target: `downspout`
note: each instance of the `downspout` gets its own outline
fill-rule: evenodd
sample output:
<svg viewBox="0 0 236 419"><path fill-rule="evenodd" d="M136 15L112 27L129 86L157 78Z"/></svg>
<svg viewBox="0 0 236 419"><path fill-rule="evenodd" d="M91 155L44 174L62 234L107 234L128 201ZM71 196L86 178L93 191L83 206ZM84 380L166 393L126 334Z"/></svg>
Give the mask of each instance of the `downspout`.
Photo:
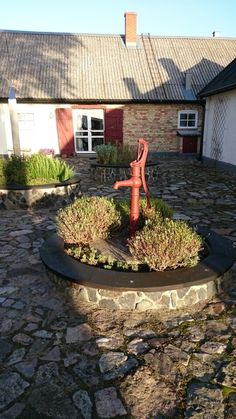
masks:
<svg viewBox="0 0 236 419"><path fill-rule="evenodd" d="M198 160L202 162L203 148L204 129L205 121L206 104L205 100L204 102L202 101L201 105L203 109L202 124L201 132L200 145L199 155Z"/></svg>

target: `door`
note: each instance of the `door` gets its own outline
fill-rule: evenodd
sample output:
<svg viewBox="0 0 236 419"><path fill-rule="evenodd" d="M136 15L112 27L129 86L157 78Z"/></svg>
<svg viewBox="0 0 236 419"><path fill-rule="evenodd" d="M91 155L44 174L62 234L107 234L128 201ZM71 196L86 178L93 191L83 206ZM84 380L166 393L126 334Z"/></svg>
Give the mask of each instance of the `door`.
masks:
<svg viewBox="0 0 236 419"><path fill-rule="evenodd" d="M122 144L123 142L123 109L119 109L109 108L105 110L105 133L106 141L107 143Z"/></svg>
<svg viewBox="0 0 236 419"><path fill-rule="evenodd" d="M183 153L197 153L198 137L196 136L184 136L183 139Z"/></svg>
<svg viewBox="0 0 236 419"><path fill-rule="evenodd" d="M69 108L57 108L56 111L56 119L57 127L59 142L59 146L61 154L69 155L73 155L74 151L74 135L72 123L72 110Z"/></svg>
<svg viewBox="0 0 236 419"><path fill-rule="evenodd" d="M102 109L73 109L72 116L73 114L73 123L75 143L75 151L78 153L94 153L97 145L103 144L104 140L104 118Z"/></svg>

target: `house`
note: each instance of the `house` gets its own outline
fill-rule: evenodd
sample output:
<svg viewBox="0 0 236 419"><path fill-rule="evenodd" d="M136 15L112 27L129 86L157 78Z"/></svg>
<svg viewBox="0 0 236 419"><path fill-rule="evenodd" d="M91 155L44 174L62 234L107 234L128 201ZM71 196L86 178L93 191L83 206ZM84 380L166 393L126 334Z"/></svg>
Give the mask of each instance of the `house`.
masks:
<svg viewBox="0 0 236 419"><path fill-rule="evenodd" d="M231 169L236 171L236 58L231 63L212 80L199 94L199 98L204 98L206 102L203 147L203 160L213 163L223 168Z"/></svg>
<svg viewBox="0 0 236 419"><path fill-rule="evenodd" d="M136 35L136 14L128 11L125 15L125 35L109 35L0 31L0 154L8 154L12 149L12 136L8 102L9 89L15 87L21 149L37 152L41 148L53 148L56 154L70 155L76 153L82 155L94 153L95 146L104 142L114 142L130 144L136 144L138 138L143 137L149 141L151 151L162 153L195 153L199 150L204 109L204 102L196 96L211 80L236 57L236 39L181 37L162 37L147 35Z"/></svg>

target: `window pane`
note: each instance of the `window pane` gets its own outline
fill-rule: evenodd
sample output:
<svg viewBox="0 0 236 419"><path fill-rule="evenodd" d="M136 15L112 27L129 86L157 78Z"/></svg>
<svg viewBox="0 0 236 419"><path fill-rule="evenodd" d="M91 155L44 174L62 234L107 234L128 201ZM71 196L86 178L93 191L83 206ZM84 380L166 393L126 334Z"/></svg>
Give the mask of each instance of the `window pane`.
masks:
<svg viewBox="0 0 236 419"><path fill-rule="evenodd" d="M180 122L180 127L187 127L187 120L183 120L181 121Z"/></svg>
<svg viewBox="0 0 236 419"><path fill-rule="evenodd" d="M195 127L195 121L188 121L188 126L191 127Z"/></svg>
<svg viewBox="0 0 236 419"><path fill-rule="evenodd" d="M86 131L76 131L76 137L84 137L82 136L88 137L88 130Z"/></svg>
<svg viewBox="0 0 236 419"><path fill-rule="evenodd" d="M83 129L87 130L88 128L88 119L86 115L82 115L82 129Z"/></svg>
<svg viewBox="0 0 236 419"><path fill-rule="evenodd" d="M76 137L76 151L88 151L88 138L80 138Z"/></svg>
<svg viewBox="0 0 236 419"><path fill-rule="evenodd" d="M101 131L91 131L91 135L94 137L95 136L99 136L99 137L103 136L103 132L104 134L103 130Z"/></svg>
<svg viewBox="0 0 236 419"><path fill-rule="evenodd" d="M92 117L91 118L91 129L94 130L103 130L103 119Z"/></svg>
<svg viewBox="0 0 236 419"><path fill-rule="evenodd" d="M189 120L195 120L196 119L196 115L194 114L189 114Z"/></svg>
<svg viewBox="0 0 236 419"><path fill-rule="evenodd" d="M180 115L180 120L186 120L187 118L187 114L183 113L181 114Z"/></svg>
<svg viewBox="0 0 236 419"><path fill-rule="evenodd" d="M104 140L104 138L102 137L98 137L100 138L92 138L92 149L94 152L95 147L99 145L103 144Z"/></svg>

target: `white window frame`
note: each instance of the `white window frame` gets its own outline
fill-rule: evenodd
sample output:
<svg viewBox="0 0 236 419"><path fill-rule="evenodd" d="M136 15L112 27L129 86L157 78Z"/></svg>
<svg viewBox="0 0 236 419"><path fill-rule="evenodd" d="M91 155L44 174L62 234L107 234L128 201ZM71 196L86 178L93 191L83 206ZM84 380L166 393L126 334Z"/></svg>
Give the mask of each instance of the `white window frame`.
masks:
<svg viewBox="0 0 236 419"><path fill-rule="evenodd" d="M178 112L178 129L196 129L198 125L198 111L192 110L182 110ZM190 113L191 115L195 115L195 125L193 126L188 126L189 117ZM181 115L182 115L185 114L187 115L186 122L187 120L187 124L186 126L182 126L180 122L181 120Z"/></svg>
<svg viewBox="0 0 236 419"><path fill-rule="evenodd" d="M19 129L24 130L29 130L34 128L35 124L34 113L32 112L18 112L17 115L18 119Z"/></svg>
<svg viewBox="0 0 236 419"><path fill-rule="evenodd" d="M105 138L105 119L103 110L99 109L73 109L73 122L74 136L75 152L77 153L92 154L90 153L94 154L96 153L92 148L92 142L93 138L102 138L104 144ZM103 130L93 130L100 133L98 134L100 135L93 135L91 127L91 121L92 115L93 117L95 113L102 115L103 119ZM77 138L80 138L79 134L76 134L79 132L86 132L87 134L88 135L83 138L88 138L88 150L77 150ZM77 127L77 119L80 113L87 116L88 125L88 129L87 130L81 129Z"/></svg>

